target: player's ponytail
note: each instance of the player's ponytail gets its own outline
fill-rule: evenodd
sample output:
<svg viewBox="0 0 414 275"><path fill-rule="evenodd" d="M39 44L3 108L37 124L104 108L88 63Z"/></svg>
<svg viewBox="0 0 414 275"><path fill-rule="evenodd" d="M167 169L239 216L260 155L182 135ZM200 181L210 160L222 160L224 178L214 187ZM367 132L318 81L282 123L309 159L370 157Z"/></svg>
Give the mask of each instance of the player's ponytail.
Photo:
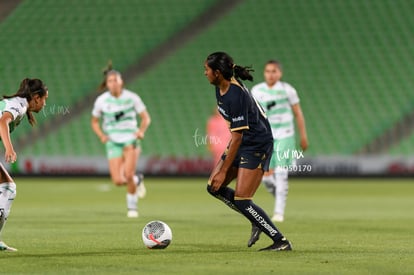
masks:
<svg viewBox="0 0 414 275"><path fill-rule="evenodd" d="M235 65L233 60L231 56L224 52L216 52L209 55L206 60L207 64L212 70L216 70L220 71L224 78L225 79L230 81L233 76L237 79L253 81L253 76L249 73L254 70L250 67L244 67L239 65Z"/></svg>
<svg viewBox="0 0 414 275"><path fill-rule="evenodd" d="M3 95L3 99L5 99L17 97L25 98L28 102L30 102L35 94L38 94L40 98L41 97L45 96L48 90L48 89L40 79L36 79L24 78L20 84L19 90L13 95L7 96L9 95ZM28 118L29 122L32 126L37 123L31 111L27 110L26 114Z"/></svg>
<svg viewBox="0 0 414 275"><path fill-rule="evenodd" d="M250 73L251 71L255 71L250 67L252 66L245 67L237 65L234 65L234 74L235 78L239 78L242 80L246 80L253 81L253 77Z"/></svg>

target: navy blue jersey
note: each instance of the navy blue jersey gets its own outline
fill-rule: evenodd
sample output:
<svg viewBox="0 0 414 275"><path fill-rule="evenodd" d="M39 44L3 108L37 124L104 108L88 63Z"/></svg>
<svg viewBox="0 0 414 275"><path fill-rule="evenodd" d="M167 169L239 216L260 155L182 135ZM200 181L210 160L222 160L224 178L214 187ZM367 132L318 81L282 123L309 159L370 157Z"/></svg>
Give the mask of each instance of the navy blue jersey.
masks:
<svg viewBox="0 0 414 275"><path fill-rule="evenodd" d="M221 97L219 88L216 86L216 94L218 109L220 113L229 124L230 131L243 131L242 143L239 150L254 151L266 150L268 143L273 143L273 139L270 125L263 110L247 89L231 83L228 92Z"/></svg>

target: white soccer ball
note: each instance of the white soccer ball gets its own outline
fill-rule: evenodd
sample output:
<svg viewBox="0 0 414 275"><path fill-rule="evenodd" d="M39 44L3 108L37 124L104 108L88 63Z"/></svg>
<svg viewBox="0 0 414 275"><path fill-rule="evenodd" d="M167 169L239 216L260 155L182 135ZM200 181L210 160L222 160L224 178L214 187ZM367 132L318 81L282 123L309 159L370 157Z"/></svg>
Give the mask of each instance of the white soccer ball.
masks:
<svg viewBox="0 0 414 275"><path fill-rule="evenodd" d="M142 239L146 247L152 249L164 249L169 246L172 240L172 232L169 226L165 223L161 221L151 221L145 225L142 231Z"/></svg>

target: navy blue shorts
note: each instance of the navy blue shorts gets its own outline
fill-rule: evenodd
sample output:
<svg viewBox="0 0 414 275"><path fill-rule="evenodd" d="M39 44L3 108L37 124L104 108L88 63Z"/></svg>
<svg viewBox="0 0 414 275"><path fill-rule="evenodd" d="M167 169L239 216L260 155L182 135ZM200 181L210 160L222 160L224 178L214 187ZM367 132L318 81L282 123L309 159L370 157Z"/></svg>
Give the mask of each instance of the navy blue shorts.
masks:
<svg viewBox="0 0 414 275"><path fill-rule="evenodd" d="M251 169L251 170L260 168L264 171L268 171L273 151L273 143L269 143L269 144L265 146L263 150L257 150L253 151L248 148L240 148L232 165L233 167ZM221 158L224 160L226 159L228 148L223 154Z"/></svg>

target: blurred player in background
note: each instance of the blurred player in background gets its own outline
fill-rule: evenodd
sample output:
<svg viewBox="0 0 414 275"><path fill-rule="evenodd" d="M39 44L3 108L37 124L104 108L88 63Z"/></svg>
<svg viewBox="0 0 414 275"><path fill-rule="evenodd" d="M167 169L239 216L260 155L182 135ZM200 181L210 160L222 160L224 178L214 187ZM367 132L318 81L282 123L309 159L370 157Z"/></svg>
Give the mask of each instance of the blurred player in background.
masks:
<svg viewBox="0 0 414 275"><path fill-rule="evenodd" d="M141 150L140 144L151 121L150 116L143 102L139 96L123 87L123 81L121 75L118 71L112 70L111 65L104 73L105 77L100 89L107 90L97 98L93 108L91 125L93 130L99 138L105 145L108 159L111 178L114 184L118 186L127 185L127 194L126 199L128 212L126 217L135 218L139 216L137 209L138 198L143 198L146 193L142 174L136 175L136 167ZM138 129L137 114L140 118L141 122ZM102 130L100 124L100 119L102 119Z"/></svg>
<svg viewBox="0 0 414 275"><path fill-rule="evenodd" d="M251 92L265 110L271 126L274 140L274 150L270 165L270 170L266 172L263 178L263 182L270 193L275 196L275 206L272 221L277 222L283 222L284 218L288 189L288 172L289 166L296 165L293 152L296 150L294 117L295 117L300 137L300 145L303 151L307 150L308 144L304 117L299 102L299 98L296 91L292 86L285 82L280 81L282 74L282 67L279 61L274 60L270 60L265 64L264 73L265 82L258 84L253 87Z"/></svg>
<svg viewBox="0 0 414 275"><path fill-rule="evenodd" d="M221 157L226 148L231 137L228 123L223 118L218 111L217 106L214 110L214 114L209 118L207 124L207 128L208 148L211 153L213 157L214 165L216 165L221 159Z"/></svg>
<svg viewBox="0 0 414 275"><path fill-rule="evenodd" d="M48 90L41 80L37 79L30 79L26 78L21 82L19 90L14 95L8 96L3 96L3 98L0 102L0 134L1 140L5 149L5 161L13 164L16 160L17 156L12 144L10 134L20 123L23 119L25 115L28 117L29 123L33 126L36 122L32 112L38 113L46 104L46 100L48 96ZM0 251L17 251L17 249L7 246L1 239L1 232L10 213L11 206L16 196L16 185L4 166L0 164Z"/></svg>
<svg viewBox="0 0 414 275"><path fill-rule="evenodd" d="M262 250L276 251L291 250L291 244L275 226L267 215L260 207L253 203L252 199L261 181L264 171L268 170L273 147L273 139L269 123L263 110L240 80L253 80L249 68L235 65L232 58L224 52L216 52L208 56L204 65L207 79L215 88L218 109L223 118L228 121L231 133L231 139L226 150L223 155L221 160L212 171L207 188L209 193L246 217L252 224L252 233L247 247L252 246L258 239L261 231L271 238L274 243ZM235 190L227 187L233 179L237 179Z"/></svg>

